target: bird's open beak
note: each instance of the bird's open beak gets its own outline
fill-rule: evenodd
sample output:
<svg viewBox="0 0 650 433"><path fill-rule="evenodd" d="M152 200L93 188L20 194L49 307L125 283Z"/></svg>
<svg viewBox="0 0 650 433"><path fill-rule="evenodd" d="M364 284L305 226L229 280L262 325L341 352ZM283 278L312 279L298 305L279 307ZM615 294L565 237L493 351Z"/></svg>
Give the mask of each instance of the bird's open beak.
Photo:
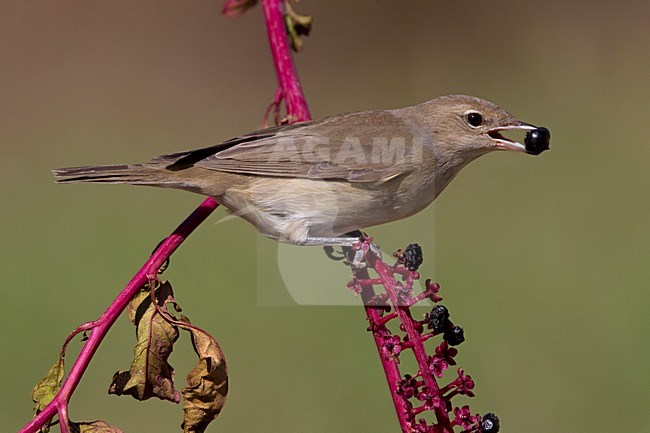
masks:
<svg viewBox="0 0 650 433"><path fill-rule="evenodd" d="M521 122L516 125L504 126L491 129L486 133L489 135L493 142L494 147L501 150L507 150L528 153L525 145L505 137L499 132L504 131L520 130L527 131L536 130L535 126Z"/></svg>

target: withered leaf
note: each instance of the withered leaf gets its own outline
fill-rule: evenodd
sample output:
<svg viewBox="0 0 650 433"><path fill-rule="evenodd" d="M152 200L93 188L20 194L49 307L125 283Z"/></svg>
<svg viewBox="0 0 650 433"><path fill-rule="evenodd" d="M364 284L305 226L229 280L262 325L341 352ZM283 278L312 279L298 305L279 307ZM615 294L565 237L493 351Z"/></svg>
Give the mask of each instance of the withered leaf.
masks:
<svg viewBox="0 0 650 433"><path fill-rule="evenodd" d="M302 40L300 36L303 35L308 36L311 30L313 19L313 17L297 13L293 8L290 1L285 1L285 23L287 34L288 34L292 49L297 52L301 51L303 46Z"/></svg>
<svg viewBox="0 0 650 433"><path fill-rule="evenodd" d="M105 422L100 420L89 422L70 422L71 431L74 433L124 433L116 427L110 425Z"/></svg>
<svg viewBox="0 0 650 433"><path fill-rule="evenodd" d="M207 427L219 414L226 400L228 389L227 365L221 348L212 336L196 328L185 328L191 333L194 350L199 357L199 361L187 377L188 386L182 389L184 413L184 420L182 427L185 433L203 433ZM189 324L189 319L181 316L181 320Z"/></svg>
<svg viewBox="0 0 650 433"><path fill-rule="evenodd" d="M174 372L172 366L168 363L168 359L173 349L173 345L179 335L177 327L166 321L151 303L150 288L145 285L129 304L127 311L130 320L136 325L137 343L134 349L134 358L129 371L119 371L114 375L113 380L109 388L109 394L124 395L130 395L139 400L145 400L152 397L156 397L178 403L180 399L180 394L174 387L173 380ZM164 282L158 288L155 293L156 303L164 309L169 302L175 305L171 284Z"/></svg>
<svg viewBox="0 0 650 433"><path fill-rule="evenodd" d="M58 359L52 366L49 371L35 386L32 391L32 399L35 404L34 410L36 415L54 399L61 386L64 375L64 358L60 354ZM49 431L49 427L45 427L40 431L45 432Z"/></svg>

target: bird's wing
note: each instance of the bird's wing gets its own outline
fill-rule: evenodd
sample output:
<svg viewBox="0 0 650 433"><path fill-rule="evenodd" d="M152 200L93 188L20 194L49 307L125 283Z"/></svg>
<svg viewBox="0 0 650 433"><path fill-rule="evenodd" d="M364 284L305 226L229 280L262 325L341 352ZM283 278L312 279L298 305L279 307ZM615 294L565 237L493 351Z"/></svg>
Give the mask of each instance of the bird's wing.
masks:
<svg viewBox="0 0 650 433"><path fill-rule="evenodd" d="M160 157L161 162L169 161L168 169L177 170L192 166L212 170L251 175L332 180L346 180L350 182L382 183L407 173L412 165L407 163L416 133L413 127L388 110L348 114L327 118L320 121L271 128L236 138L212 147Z"/></svg>
<svg viewBox="0 0 650 433"><path fill-rule="evenodd" d="M286 125L280 125L252 132L244 135L238 136L223 142L208 147L162 155L152 160L152 164L165 165L167 169L174 171L181 170L193 166L198 162L221 151L244 143L262 140L273 137L281 132L303 127L311 124L313 122L302 122Z"/></svg>

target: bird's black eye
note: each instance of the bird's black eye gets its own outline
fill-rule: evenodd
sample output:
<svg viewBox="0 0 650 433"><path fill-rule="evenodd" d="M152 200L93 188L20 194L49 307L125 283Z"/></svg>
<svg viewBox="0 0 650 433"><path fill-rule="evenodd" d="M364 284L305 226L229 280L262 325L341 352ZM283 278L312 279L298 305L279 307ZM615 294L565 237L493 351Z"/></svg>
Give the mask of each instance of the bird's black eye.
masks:
<svg viewBox="0 0 650 433"><path fill-rule="evenodd" d="M483 122L483 118L481 114L476 112L471 112L466 115L467 121L472 127L479 127Z"/></svg>

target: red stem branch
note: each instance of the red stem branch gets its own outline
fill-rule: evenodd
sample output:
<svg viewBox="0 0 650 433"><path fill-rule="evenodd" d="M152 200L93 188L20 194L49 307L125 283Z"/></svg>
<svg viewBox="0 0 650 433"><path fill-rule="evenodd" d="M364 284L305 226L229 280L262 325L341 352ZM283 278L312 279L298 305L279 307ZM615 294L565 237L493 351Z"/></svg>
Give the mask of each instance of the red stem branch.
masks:
<svg viewBox="0 0 650 433"><path fill-rule="evenodd" d="M390 267L373 253L369 250L368 255L372 255L372 266L380 277L384 282L384 286L398 315L411 344L417 362L425 385L434 393L438 393L439 389L438 385L431 374L425 374L427 367L427 360L428 356L419 332L415 328L413 319L409 307L405 306L401 306L395 290L397 286L397 282L393 276L396 268ZM445 429L444 431L451 431L450 421L446 410L441 407L435 407L434 409L439 425Z"/></svg>
<svg viewBox="0 0 650 433"><path fill-rule="evenodd" d="M396 357L386 357L382 352L382 347L384 338L387 331L382 324L379 329L373 329L372 332L387 381L400 426L403 433L410 433L412 430L409 422L406 417L407 413L404 403L404 399L398 394L398 386L402 378ZM381 308L369 306L372 299L375 295L372 285L362 285L361 297L363 302L367 318L371 325L382 322ZM369 280L368 270L364 268L355 270L355 277L360 280Z"/></svg>
<svg viewBox="0 0 650 433"><path fill-rule="evenodd" d="M94 326L89 337L72 367L61 388L53 400L35 417L26 426L21 429L19 433L35 433L48 422L56 414L67 415L67 408L70 397L79 383L94 354L113 324L142 285L146 284L150 279L155 277L160 267L180 245L219 205L213 198L207 198L171 235L164 240L98 320L94 322ZM65 433L67 423L67 419L60 419L60 425Z"/></svg>
<svg viewBox="0 0 650 433"><path fill-rule="evenodd" d="M288 123L307 121L311 119L311 117L295 67L285 28L284 14L282 7L283 0L262 0L262 5L266 22L268 37L278 80L279 87L285 100Z"/></svg>
<svg viewBox="0 0 650 433"><path fill-rule="evenodd" d="M107 309L98 320L80 326L73 334L92 328L91 333L58 393L46 407L18 432L21 433L34 433L44 426L58 413L62 432L69 433L67 414L69 399L76 388L96 351L111 327L141 286L156 276L158 270L181 244L219 205L213 198L209 197L168 237L159 245L151 256ZM287 121L292 122L310 120L310 115L294 65L285 29L281 0L262 0L268 35L279 84L278 91L286 101Z"/></svg>

